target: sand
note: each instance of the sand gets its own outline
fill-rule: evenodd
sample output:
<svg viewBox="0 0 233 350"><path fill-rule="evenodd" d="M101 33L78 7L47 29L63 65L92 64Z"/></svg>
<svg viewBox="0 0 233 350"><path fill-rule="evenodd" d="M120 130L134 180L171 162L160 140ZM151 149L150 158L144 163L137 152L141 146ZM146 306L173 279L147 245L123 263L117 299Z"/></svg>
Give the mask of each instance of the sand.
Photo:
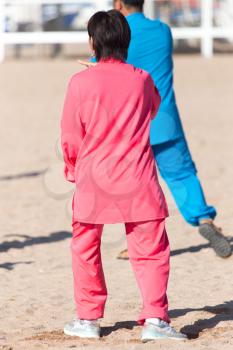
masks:
<svg viewBox="0 0 233 350"><path fill-rule="evenodd" d="M145 345L139 342L140 329L135 322L140 308L140 296L128 261L118 261L115 257L120 250L125 247L124 229L122 225L106 226L103 239L103 259L109 294L102 332L103 336L99 342L74 339L64 336L62 330L64 324L75 316L70 255L70 203L73 187L64 182L62 176L62 163L57 145L59 138L59 121L65 89L69 76L81 68L75 61L25 61L0 64L0 112L1 124L0 145L1 151L0 174L0 211L1 215L0 250L0 349L91 349L125 349L130 350L153 349L173 350L192 349L229 350L233 348L233 300L232 257L226 260L218 258L195 229L183 222L166 187L162 182L168 201L171 215L167 223L172 252L170 281L169 286L170 314L173 326L189 334L190 340L185 342L160 341ZM217 222L233 242L233 189L232 182L233 174L232 159L233 139L232 135L233 125L232 111L233 107L233 56L218 56L211 60L205 60L197 56L177 56L175 60L176 73L175 77L176 93L189 143L209 202L217 207L219 213Z"/></svg>

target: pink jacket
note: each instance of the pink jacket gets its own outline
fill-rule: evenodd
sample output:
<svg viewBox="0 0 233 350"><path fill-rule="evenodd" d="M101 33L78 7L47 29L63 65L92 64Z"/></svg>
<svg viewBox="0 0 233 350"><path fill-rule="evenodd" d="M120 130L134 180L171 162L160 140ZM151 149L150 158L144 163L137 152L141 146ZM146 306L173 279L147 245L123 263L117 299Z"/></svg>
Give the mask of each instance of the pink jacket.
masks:
<svg viewBox="0 0 233 350"><path fill-rule="evenodd" d="M166 202L158 181L154 158L149 139L150 122L160 106L160 97L149 74L126 63L115 60L101 61L94 67L85 70L73 76L69 84L64 106L61 124L62 134L62 146L65 164L65 175L68 181L77 183L73 203L73 221L102 224L107 223L147 221L167 217L168 213Z"/></svg>

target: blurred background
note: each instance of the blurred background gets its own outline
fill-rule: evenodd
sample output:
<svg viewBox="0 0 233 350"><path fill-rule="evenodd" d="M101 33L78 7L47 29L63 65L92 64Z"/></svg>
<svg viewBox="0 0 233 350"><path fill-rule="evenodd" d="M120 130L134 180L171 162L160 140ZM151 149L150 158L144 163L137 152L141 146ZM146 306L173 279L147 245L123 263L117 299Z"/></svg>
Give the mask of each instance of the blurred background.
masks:
<svg viewBox="0 0 233 350"><path fill-rule="evenodd" d="M69 249L71 233L71 204L74 187L65 182L63 176L63 163L60 151L60 118L67 84L71 76L85 68L78 63L78 57L86 57L90 55L87 43L86 25L89 18L95 11L113 7L111 1L65 0L0 0L0 88L0 148L1 152L0 171L0 284L0 348L23 350L83 348L88 349L112 349L145 350L145 345L138 344L139 326L131 331L125 326L121 329L117 326L99 346L77 343L62 336L62 325L74 314L72 280ZM233 237L233 151L233 97L233 0L193 0L153 1L147 0L145 6L145 13L152 18L158 17L172 26L175 50L174 63L174 77L176 97L188 142L209 204L214 205L218 212L216 222L227 236ZM232 290L232 259L219 260L194 228L186 224L178 211L167 187L161 179L168 203L170 214L167 225L172 252L172 269L169 291L170 305L173 325L178 329L185 326L194 339L185 345L187 350L232 350L233 313ZM106 228L103 238L103 258L110 296L104 326L112 326L117 322L135 319L140 301L133 275L127 262L120 262L114 258L126 247L124 226L120 225ZM174 350L180 350L180 346L172 343L168 346ZM166 350L167 344L158 346Z"/></svg>
<svg viewBox="0 0 233 350"><path fill-rule="evenodd" d="M86 43L87 39L86 28L87 21L95 11L112 8L112 0L21 0L0 0L0 60L27 57L34 59L40 57L70 57L79 55L83 56L88 53ZM225 53L233 52L233 0L147 0L145 6L145 13L152 18L160 18L171 26L173 30L175 52L188 53L201 53L207 57L211 57L213 53Z"/></svg>

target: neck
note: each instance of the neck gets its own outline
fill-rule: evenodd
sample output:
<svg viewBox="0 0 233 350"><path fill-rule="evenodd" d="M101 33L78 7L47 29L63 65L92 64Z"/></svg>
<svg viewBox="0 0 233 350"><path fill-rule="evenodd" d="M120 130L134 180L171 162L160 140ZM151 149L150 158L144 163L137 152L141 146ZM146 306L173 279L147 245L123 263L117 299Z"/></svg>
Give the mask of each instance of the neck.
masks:
<svg viewBox="0 0 233 350"><path fill-rule="evenodd" d="M99 62L110 63L116 63L114 62L118 63L122 63L125 62L123 58L109 57L102 57L99 61Z"/></svg>
<svg viewBox="0 0 233 350"><path fill-rule="evenodd" d="M125 8L124 11L123 15L124 14L126 16L136 13L143 13L143 11L138 8Z"/></svg>

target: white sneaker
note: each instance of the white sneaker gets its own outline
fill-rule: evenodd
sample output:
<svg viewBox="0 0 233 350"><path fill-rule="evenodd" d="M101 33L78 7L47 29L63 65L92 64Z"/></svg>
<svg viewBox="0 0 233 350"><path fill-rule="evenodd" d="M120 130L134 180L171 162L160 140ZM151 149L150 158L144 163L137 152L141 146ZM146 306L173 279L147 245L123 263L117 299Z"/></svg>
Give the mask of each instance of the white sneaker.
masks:
<svg viewBox="0 0 233 350"><path fill-rule="evenodd" d="M100 326L98 320L91 321L89 320L83 320L77 319L68 324L66 324L64 328L64 332L66 335L79 337L82 338L92 338L99 339L100 337Z"/></svg>
<svg viewBox="0 0 233 350"><path fill-rule="evenodd" d="M158 318L150 318L152 319L147 319L144 324L141 338L142 342L146 342L161 339L186 340L187 340L187 336L179 332L178 332L173 328L166 322Z"/></svg>

